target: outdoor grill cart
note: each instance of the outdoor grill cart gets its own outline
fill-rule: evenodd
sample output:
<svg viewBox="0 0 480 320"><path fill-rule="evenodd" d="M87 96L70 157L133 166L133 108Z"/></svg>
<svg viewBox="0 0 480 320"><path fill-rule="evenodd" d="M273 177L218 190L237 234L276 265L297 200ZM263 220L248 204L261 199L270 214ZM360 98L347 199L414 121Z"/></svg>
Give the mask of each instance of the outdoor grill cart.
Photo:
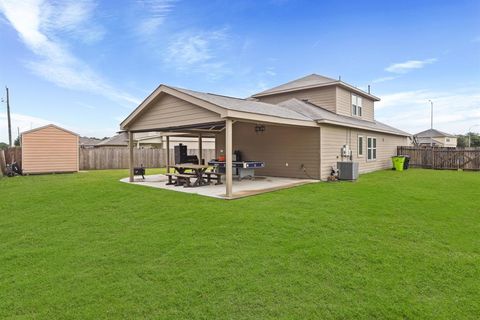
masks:
<svg viewBox="0 0 480 320"><path fill-rule="evenodd" d="M255 173L255 169L261 168L265 168L265 162L259 161L232 161L232 168L236 169L239 180L246 178L254 179ZM226 165L225 161L212 160L208 162L208 165L213 166L217 168L221 171L223 171Z"/></svg>

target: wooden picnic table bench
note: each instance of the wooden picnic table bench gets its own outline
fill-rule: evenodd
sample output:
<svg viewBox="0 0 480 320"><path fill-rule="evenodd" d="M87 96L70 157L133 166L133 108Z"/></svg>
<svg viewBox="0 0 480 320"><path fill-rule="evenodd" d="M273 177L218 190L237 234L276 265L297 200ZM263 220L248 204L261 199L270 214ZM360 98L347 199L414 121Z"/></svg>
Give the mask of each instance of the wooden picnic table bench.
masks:
<svg viewBox="0 0 480 320"><path fill-rule="evenodd" d="M222 184L221 180L223 175L225 175L224 173L214 172L205 172L204 175L205 175L207 179L207 183L211 183L212 180L216 181L215 185L220 185Z"/></svg>
<svg viewBox="0 0 480 320"><path fill-rule="evenodd" d="M204 176L205 171L210 167L208 165L186 164L177 164L172 167L179 173L172 174L168 174L169 178L169 184L173 184L173 177L177 177L175 185L178 186L184 184L188 187L196 187L208 184ZM191 180L192 178L196 178L196 179L192 185ZM186 172L187 170L191 170L191 173Z"/></svg>

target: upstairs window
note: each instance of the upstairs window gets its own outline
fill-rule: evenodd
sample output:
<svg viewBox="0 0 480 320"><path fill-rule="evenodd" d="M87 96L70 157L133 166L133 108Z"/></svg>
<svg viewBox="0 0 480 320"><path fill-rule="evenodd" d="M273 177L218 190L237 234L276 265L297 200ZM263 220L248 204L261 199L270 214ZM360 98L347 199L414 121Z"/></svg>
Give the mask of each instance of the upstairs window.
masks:
<svg viewBox="0 0 480 320"><path fill-rule="evenodd" d="M362 103L362 99L361 97L354 94L352 94L351 97L352 111L352 115L361 117L362 115L363 108Z"/></svg>

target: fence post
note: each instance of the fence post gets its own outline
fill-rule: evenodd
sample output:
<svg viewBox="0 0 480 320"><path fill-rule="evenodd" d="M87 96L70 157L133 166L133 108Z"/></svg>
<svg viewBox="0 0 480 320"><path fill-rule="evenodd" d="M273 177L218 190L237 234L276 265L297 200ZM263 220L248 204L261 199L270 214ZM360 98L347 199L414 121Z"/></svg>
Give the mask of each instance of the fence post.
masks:
<svg viewBox="0 0 480 320"><path fill-rule="evenodd" d="M0 150L0 176L4 176L2 175L6 174L6 163L5 154L4 150Z"/></svg>

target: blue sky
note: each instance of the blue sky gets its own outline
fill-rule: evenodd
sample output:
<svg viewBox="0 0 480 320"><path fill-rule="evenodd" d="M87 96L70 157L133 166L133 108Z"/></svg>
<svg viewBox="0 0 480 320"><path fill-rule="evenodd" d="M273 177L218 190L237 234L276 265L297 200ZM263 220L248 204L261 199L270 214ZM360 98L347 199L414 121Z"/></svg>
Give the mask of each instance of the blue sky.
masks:
<svg viewBox="0 0 480 320"><path fill-rule="evenodd" d="M14 129L20 126L21 131L49 123L55 123L84 135L101 137L114 135L121 121L154 89L162 83L198 90L242 97L311 73L316 73L336 78L340 75L344 81L361 88L371 85L373 93L383 99L376 106L376 119L413 133L430 127L429 98L435 102L435 128L454 133L464 133L473 125L480 125L480 1L307 1L285 0L257 1L171 1L167 0L121 1L66 0L62 1L0 0L0 84L10 87ZM7 141L5 106L4 102L0 106L0 141Z"/></svg>

